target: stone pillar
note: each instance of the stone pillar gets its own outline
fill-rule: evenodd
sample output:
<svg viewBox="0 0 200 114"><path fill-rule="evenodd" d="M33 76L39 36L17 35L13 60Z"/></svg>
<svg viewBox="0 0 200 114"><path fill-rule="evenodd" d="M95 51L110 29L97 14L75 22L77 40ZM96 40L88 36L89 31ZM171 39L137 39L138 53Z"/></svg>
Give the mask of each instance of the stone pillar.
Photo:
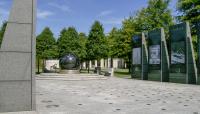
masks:
<svg viewBox="0 0 200 114"><path fill-rule="evenodd" d="M92 68L92 61L90 59L89 64L89 68Z"/></svg>
<svg viewBox="0 0 200 114"><path fill-rule="evenodd" d="M83 62L83 67L85 70L86 66L86 62Z"/></svg>
<svg viewBox="0 0 200 114"><path fill-rule="evenodd" d="M35 110L35 78L34 80L35 74L35 14L36 0L13 0L13 4L7 25L0 51L0 112L26 111Z"/></svg>
<svg viewBox="0 0 200 114"><path fill-rule="evenodd" d="M113 68L116 68L115 64L116 58L113 58Z"/></svg>
<svg viewBox="0 0 200 114"><path fill-rule="evenodd" d="M165 37L165 33L163 28L161 28L161 82L169 82L169 57L168 52L167 45Z"/></svg>
<svg viewBox="0 0 200 114"><path fill-rule="evenodd" d="M186 57L187 55L186 59L187 57L186 63L187 67L186 72L187 73L186 76L186 83L191 84L196 84L197 82L197 70L194 53L191 34L189 22L186 22L186 34L187 32L186 41Z"/></svg>
<svg viewBox="0 0 200 114"><path fill-rule="evenodd" d="M107 62L108 64L108 68L112 67L111 66L111 58L108 58L108 62Z"/></svg>
<svg viewBox="0 0 200 114"><path fill-rule="evenodd" d="M108 68L108 59L105 59L105 68Z"/></svg>
<svg viewBox="0 0 200 114"><path fill-rule="evenodd" d="M95 67L97 67L97 60L95 60Z"/></svg>
<svg viewBox="0 0 200 114"><path fill-rule="evenodd" d="M118 58L114 58L113 61L113 68L118 68L117 61L118 63Z"/></svg>
<svg viewBox="0 0 200 114"><path fill-rule="evenodd" d="M146 34L142 33L142 80L148 80L148 53L147 46L146 42L145 35Z"/></svg>
<svg viewBox="0 0 200 114"><path fill-rule="evenodd" d="M101 59L100 63L101 61L101 68L105 68L104 63L104 59Z"/></svg>

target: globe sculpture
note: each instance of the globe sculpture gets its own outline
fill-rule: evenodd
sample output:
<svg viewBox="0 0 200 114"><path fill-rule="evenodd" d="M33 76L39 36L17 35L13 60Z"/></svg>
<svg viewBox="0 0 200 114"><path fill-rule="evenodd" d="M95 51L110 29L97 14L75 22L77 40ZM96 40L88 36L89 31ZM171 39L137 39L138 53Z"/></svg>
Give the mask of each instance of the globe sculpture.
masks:
<svg viewBox="0 0 200 114"><path fill-rule="evenodd" d="M68 54L67 54L60 59L60 61L61 73L66 74L71 74L76 73L74 74L79 73L79 58L75 55L70 53Z"/></svg>

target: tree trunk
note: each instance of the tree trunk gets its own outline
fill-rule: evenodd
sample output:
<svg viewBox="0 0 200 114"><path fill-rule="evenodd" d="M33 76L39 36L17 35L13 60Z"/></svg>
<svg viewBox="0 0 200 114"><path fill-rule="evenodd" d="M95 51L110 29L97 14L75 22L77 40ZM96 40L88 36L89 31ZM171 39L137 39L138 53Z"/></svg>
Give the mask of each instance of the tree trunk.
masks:
<svg viewBox="0 0 200 114"><path fill-rule="evenodd" d="M37 62L38 64L37 66L38 68L37 74L41 73L40 72L39 70L40 66L39 68L40 64L39 65L40 61L39 56Z"/></svg>
<svg viewBox="0 0 200 114"><path fill-rule="evenodd" d="M128 65L129 73L131 73L131 65L130 62L131 64L130 58L129 56L128 59Z"/></svg>
<svg viewBox="0 0 200 114"><path fill-rule="evenodd" d="M97 60L97 67L100 67L100 60Z"/></svg>
<svg viewBox="0 0 200 114"><path fill-rule="evenodd" d="M111 63L110 67L113 68L113 58L111 56Z"/></svg>
<svg viewBox="0 0 200 114"><path fill-rule="evenodd" d="M108 64L109 62L109 58L107 58L107 68L109 68Z"/></svg>
<svg viewBox="0 0 200 114"><path fill-rule="evenodd" d="M79 72L81 72L82 66L82 62L80 62L79 67Z"/></svg>
<svg viewBox="0 0 200 114"><path fill-rule="evenodd" d="M84 61L86 62L86 68L85 68L87 71L88 67L88 61Z"/></svg>
<svg viewBox="0 0 200 114"><path fill-rule="evenodd" d="M101 69L100 60L98 58L97 63L97 74L101 75L99 74L101 74Z"/></svg>
<svg viewBox="0 0 200 114"><path fill-rule="evenodd" d="M90 65L90 61L89 60L87 61L88 67L88 73L89 75Z"/></svg>

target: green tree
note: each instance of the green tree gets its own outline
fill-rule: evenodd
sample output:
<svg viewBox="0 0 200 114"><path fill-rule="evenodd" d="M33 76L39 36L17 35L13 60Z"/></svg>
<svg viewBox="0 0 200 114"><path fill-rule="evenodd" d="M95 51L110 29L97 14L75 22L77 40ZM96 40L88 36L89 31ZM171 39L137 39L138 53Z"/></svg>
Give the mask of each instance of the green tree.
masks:
<svg viewBox="0 0 200 114"><path fill-rule="evenodd" d="M62 50L62 45L61 45L65 36L65 35L67 31L67 29L65 28L63 28L60 33L59 37L57 41L58 49L59 53L59 58L61 56L60 53L63 51L65 50Z"/></svg>
<svg viewBox="0 0 200 114"><path fill-rule="evenodd" d="M111 40L114 42L112 43L108 44L112 46L112 47L110 52L113 57L116 57L125 59L126 62L128 66L129 70L130 73L131 60L132 46L132 36L137 33L136 30L136 28L137 26L135 17L131 17L133 16L130 17L126 19L122 22L122 28L118 30L115 28L110 32L109 36L114 38L110 38L115 40Z"/></svg>
<svg viewBox="0 0 200 114"><path fill-rule="evenodd" d="M7 24L6 20L4 23L3 21L2 27L0 29L0 48L1 46L1 45L4 35L6 28Z"/></svg>
<svg viewBox="0 0 200 114"><path fill-rule="evenodd" d="M60 57L64 56L67 53L72 53L79 57L80 59L80 54L81 46L79 42L79 35L75 28L73 27L69 27L66 31L65 27L61 32L60 36L58 40L59 54Z"/></svg>
<svg viewBox="0 0 200 114"><path fill-rule="evenodd" d="M86 54L88 54L86 53L86 42L87 42L87 37L85 33L79 33L79 43L81 48L79 49L79 57L80 57L81 67L82 67L82 63L86 60ZM82 68L81 69L82 69Z"/></svg>
<svg viewBox="0 0 200 114"><path fill-rule="evenodd" d="M129 17L129 18L124 20L122 23L122 27L120 31L121 36L119 37L118 41L122 43L120 47L121 47L121 51L119 55L117 56L122 57L124 58L130 62L131 58L130 60L131 56L132 48L132 38L134 34L137 34L136 26L137 28L136 19L135 21L133 17Z"/></svg>
<svg viewBox="0 0 200 114"><path fill-rule="evenodd" d="M136 21L132 21L135 22L136 22L136 30L140 32L146 30L146 31L151 30L162 27L164 27L167 31L168 27L168 26L173 25L173 19L170 8L169 7L170 0L149 0L148 5L147 7L142 9L143 10L138 11L138 13L136 15ZM135 18L131 18L129 19L133 19Z"/></svg>
<svg viewBox="0 0 200 114"><path fill-rule="evenodd" d="M183 21L188 21L192 23L193 27L194 27L196 23L200 21L200 0L178 0L177 5L178 10L181 12L180 20ZM193 31L194 32L195 32L194 28Z"/></svg>
<svg viewBox="0 0 200 114"><path fill-rule="evenodd" d="M149 31L157 28L164 27L167 31L168 27L168 26L173 25L173 18L171 14L171 10L168 8L170 1L171 0L149 0L147 7L144 8L140 10L134 15L131 16L123 21L121 31L120 29L121 36L117 39L119 43L118 42L118 47L119 51L118 52L118 57L121 57L125 59L130 70L131 62L132 43L132 38L134 34L137 34L144 31Z"/></svg>
<svg viewBox="0 0 200 114"><path fill-rule="evenodd" d="M131 55L132 51L132 39L133 35L137 33L135 29L134 29L136 25L135 24L135 23L131 21L135 21L133 20L131 20L127 19L128 20L123 21L122 29L120 31L120 37L119 37L117 42L120 42L120 44L118 44L118 46L120 50L118 51L121 51L117 53L120 53L117 55L121 58L124 58L127 64L128 69L129 67L129 71L130 73L131 63L132 58L131 60L132 53Z"/></svg>
<svg viewBox="0 0 200 114"><path fill-rule="evenodd" d="M115 46L117 45L117 40L115 39L117 39L119 34L118 33L118 29L117 28L113 28L110 32L107 37L108 45L108 47L109 51L108 56L112 58L115 57L117 57L117 50Z"/></svg>
<svg viewBox="0 0 200 114"><path fill-rule="evenodd" d="M39 65L39 61L41 59L45 60L46 59L50 59L59 57L58 56L58 49L56 43L56 41L54 37L52 32L51 32L50 28L46 27L42 32L42 33L37 36L36 41L36 53L38 61L38 64ZM38 65L38 71L39 70L39 66ZM44 66L44 61L43 64Z"/></svg>
<svg viewBox="0 0 200 114"><path fill-rule="evenodd" d="M192 33L192 39L195 51L195 56L196 60L198 57L198 53L197 55L198 49L198 43L196 33L197 35L197 29L199 29L195 27L197 27L196 25L199 21L200 23L200 0L178 0L177 5L178 12L179 10L181 14L182 15L178 16L179 21L183 22L185 21L189 21L191 23Z"/></svg>
<svg viewBox="0 0 200 114"><path fill-rule="evenodd" d="M113 64L113 58L121 56L122 55L120 55L122 51L120 50L118 46L121 45L119 44L123 42L118 42L119 40L122 36L120 30L116 29L118 28L113 28L110 32L107 37L108 47L109 51L108 55L111 59L111 66L109 67L114 67L112 66Z"/></svg>
<svg viewBox="0 0 200 114"><path fill-rule="evenodd" d="M100 59L103 58L107 57L108 55L108 48L106 43L106 39L104 34L104 30L103 26L99 21L95 21L91 28L86 45L87 58L91 60L95 60L96 58L98 67L100 67Z"/></svg>

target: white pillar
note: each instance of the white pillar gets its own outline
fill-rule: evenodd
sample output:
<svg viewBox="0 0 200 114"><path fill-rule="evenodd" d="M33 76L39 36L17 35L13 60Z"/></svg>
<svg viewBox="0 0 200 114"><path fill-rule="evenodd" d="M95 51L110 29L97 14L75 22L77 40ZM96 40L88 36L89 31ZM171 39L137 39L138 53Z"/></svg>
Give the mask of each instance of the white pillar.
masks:
<svg viewBox="0 0 200 114"><path fill-rule="evenodd" d="M85 70L86 66L86 62L83 62L83 67Z"/></svg>
<svg viewBox="0 0 200 114"><path fill-rule="evenodd" d="M92 68L92 61L90 59L89 64L89 68Z"/></svg>
<svg viewBox="0 0 200 114"><path fill-rule="evenodd" d="M101 59L101 68L105 68L104 63L104 59Z"/></svg>
<svg viewBox="0 0 200 114"><path fill-rule="evenodd" d="M111 66L111 58L108 58L108 62L107 63L109 69Z"/></svg>
<svg viewBox="0 0 200 114"><path fill-rule="evenodd" d="M97 67L97 60L95 60L95 67Z"/></svg>
<svg viewBox="0 0 200 114"><path fill-rule="evenodd" d="M113 58L113 68L117 68L116 61L118 60L115 58Z"/></svg>
<svg viewBox="0 0 200 114"><path fill-rule="evenodd" d="M105 61L105 68L108 68L108 64L106 63L108 63L107 60L108 59L103 60Z"/></svg>

